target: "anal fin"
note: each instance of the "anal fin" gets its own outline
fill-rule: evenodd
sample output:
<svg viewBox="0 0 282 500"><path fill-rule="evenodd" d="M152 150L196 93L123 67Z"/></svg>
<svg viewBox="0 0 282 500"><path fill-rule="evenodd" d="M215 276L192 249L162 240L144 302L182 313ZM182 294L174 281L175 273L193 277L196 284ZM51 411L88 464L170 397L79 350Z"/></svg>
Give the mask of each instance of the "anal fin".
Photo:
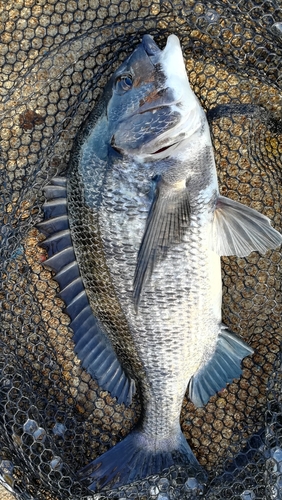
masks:
<svg viewBox="0 0 282 500"><path fill-rule="evenodd" d="M201 368L196 373L191 379L189 385L189 396L193 403L198 407L204 406L214 394L225 387L227 383L231 383L236 378L240 378L242 371L241 366L241 362L243 358L253 353L253 349L241 339L223 325L218 338L215 350L209 361Z"/></svg>
<svg viewBox="0 0 282 500"><path fill-rule="evenodd" d="M124 371L102 324L92 312L80 273L73 246L69 224L67 205L67 186L66 179L62 177L57 177L52 179L50 184L44 190L47 201L43 206L45 220L37 225L38 229L47 237L40 245L48 250L48 258L43 264L57 272L55 278L60 286L59 294L65 302L67 312L71 319L71 327L74 333L73 338L76 353L82 365L99 384L104 389L109 391L113 397L117 398L119 403L130 404L135 391L135 383Z"/></svg>

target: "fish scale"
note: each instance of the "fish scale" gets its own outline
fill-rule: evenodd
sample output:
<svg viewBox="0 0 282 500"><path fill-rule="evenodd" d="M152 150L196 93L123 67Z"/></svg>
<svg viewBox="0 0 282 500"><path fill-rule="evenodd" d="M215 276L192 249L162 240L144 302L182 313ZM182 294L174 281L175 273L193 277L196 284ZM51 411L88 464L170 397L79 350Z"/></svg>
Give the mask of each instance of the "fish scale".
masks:
<svg viewBox="0 0 282 500"><path fill-rule="evenodd" d="M199 367L207 351L211 354L214 349L219 330L221 300L218 303L218 316L212 311L207 311L205 325L199 320L199 310L204 309L204 305L213 303L210 293L211 288L206 275L210 258L208 248L208 229L199 225L188 233L182 245L162 263L156 266L153 279L146 289L136 316L131 298L137 254L146 222L144 214L138 214L138 203L130 211L125 202L121 211L122 191L131 192L133 199L137 200L140 189L140 172L143 168L133 170L138 172L138 182L134 182L131 166L126 177L124 164L116 162L112 177L108 174L103 195L103 208L99 216L99 220L106 258L122 309L125 311L139 357L146 366L146 378L141 381L143 398L151 402L147 407L143 422L144 427L151 438L159 435L166 438L170 435L172 427L179 427L179 414L184 394L187 387L187 382ZM128 246L131 241L131 259L125 258L120 260L112 245L113 240L121 250L127 244L127 256L129 250ZM144 207L145 199L149 210L151 199L145 197L139 198L139 204ZM146 193L147 175L145 169L141 185ZM111 203L111 211L107 212L108 199L119 206L118 212ZM177 291L177 300L171 301L169 297ZM217 279L218 293L220 299L221 281ZM200 214L203 208L196 203L196 209ZM189 283L198 283L195 292ZM190 217L198 220L196 212ZM119 178L118 172L122 169L123 175ZM218 275L220 263L217 256ZM149 434L147 424L151 430ZM128 180L125 185L125 176Z"/></svg>
<svg viewBox="0 0 282 500"><path fill-rule="evenodd" d="M141 365L136 380L140 390L143 411L136 429L123 441L79 472L92 491L104 488L111 480L117 486L159 471L176 463L186 466L192 475L197 474L200 481L205 481L205 475L194 456L180 429L179 418L184 394L189 382L189 396L196 405L201 406L207 402L210 396L241 374L241 360L253 350L221 324L221 284L220 255L246 255L257 248L258 239L260 250L277 247L281 242L281 235L272 229L267 218L250 209L219 196L213 153L207 120L189 85L178 40L173 36L169 37L166 48L161 52L150 37L145 36L142 43L133 54L117 71L110 82L112 93L107 108L103 138L97 125L97 137L111 144L104 158L107 164L100 200L95 207L107 266L117 299L125 316L132 340L133 348L130 355ZM151 104L142 115L132 105L136 100L132 95L139 95L139 102ZM152 82L157 86L163 85L161 110L155 97L158 93ZM127 77L127 91L123 93L116 82L122 81L122 73ZM142 69L143 82L134 88L134 78ZM132 80L132 89L128 90L128 74ZM120 463L120 455L126 458ZM121 118L117 119L119 109Z"/></svg>
<svg viewBox="0 0 282 500"><path fill-rule="evenodd" d="M124 484L156 473L175 464L185 466L188 475L205 482L206 474L193 454L181 431L179 419L183 398L188 385L189 397L196 406L204 406L211 396L241 374L241 360L254 351L221 323L221 289L220 255L244 256L255 250L265 251L281 244L282 236L273 229L268 218L248 207L219 195L213 150L206 116L190 87L178 38L171 34L162 52L150 36L144 36L142 42L114 74L105 89L104 95L79 134L71 157L67 180L57 179L45 190L49 205L54 197L61 207L58 215L44 222L42 228L48 236L44 243L48 251L47 265L53 265L59 282L67 264L72 270L61 293L71 320L75 350L84 368L121 403L130 404L136 386L141 398L142 414L136 427L125 439L81 470L78 475L93 491ZM62 201L65 195L68 206Z"/></svg>

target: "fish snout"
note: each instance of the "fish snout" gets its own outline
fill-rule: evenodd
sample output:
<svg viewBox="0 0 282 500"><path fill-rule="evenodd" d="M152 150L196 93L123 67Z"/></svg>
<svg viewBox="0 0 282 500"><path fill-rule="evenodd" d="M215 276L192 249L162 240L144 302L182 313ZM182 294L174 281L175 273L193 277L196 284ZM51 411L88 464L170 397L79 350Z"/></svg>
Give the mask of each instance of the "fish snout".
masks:
<svg viewBox="0 0 282 500"><path fill-rule="evenodd" d="M161 50L155 42L152 36L147 34L145 36L144 34L142 41L142 45L144 49L149 57L154 56L161 53Z"/></svg>

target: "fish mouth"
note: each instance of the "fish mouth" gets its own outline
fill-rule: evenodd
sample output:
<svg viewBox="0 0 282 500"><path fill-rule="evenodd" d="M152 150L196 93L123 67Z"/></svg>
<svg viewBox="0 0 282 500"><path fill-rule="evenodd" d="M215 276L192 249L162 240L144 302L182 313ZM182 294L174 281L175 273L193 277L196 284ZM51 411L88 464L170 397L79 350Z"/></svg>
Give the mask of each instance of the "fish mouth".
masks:
<svg viewBox="0 0 282 500"><path fill-rule="evenodd" d="M162 147L155 151L152 151L151 154L156 155L162 153L170 151L168 150L173 150L178 146L181 141L178 141L173 143Z"/></svg>
<svg viewBox="0 0 282 500"><path fill-rule="evenodd" d="M184 139L184 137L179 138L179 139L174 141L173 143L156 146L159 149L154 150L153 148L149 150L148 145L147 143L147 150L146 154L147 154L155 156L159 155L159 157L163 158L167 156L173 151L181 144ZM124 154L125 150L123 148L118 146L115 142L115 136L113 135L110 142L111 148L120 154Z"/></svg>

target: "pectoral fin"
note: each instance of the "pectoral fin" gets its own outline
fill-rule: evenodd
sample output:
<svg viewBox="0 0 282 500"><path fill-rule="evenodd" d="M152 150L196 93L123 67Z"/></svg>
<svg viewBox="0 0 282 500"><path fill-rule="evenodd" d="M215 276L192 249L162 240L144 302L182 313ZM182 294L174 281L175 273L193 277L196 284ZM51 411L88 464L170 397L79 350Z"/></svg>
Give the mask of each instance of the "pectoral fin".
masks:
<svg viewBox="0 0 282 500"><path fill-rule="evenodd" d="M234 255L242 257L248 255L253 251L258 251L263 254L269 249L277 248L282 242L282 235L271 226L269 218L261 214L255 210L236 201L220 196L219 196L214 214L214 218L212 226L212 249L219 255L223 256Z"/></svg>
<svg viewBox="0 0 282 500"><path fill-rule="evenodd" d="M231 383L236 378L240 378L242 371L241 366L241 362L243 358L253 353L253 349L241 339L222 325L221 331L218 337L217 344L213 355L209 361L191 378L189 385L189 396L193 403L198 407L204 406L214 394L225 387L227 383Z"/></svg>
<svg viewBox="0 0 282 500"><path fill-rule="evenodd" d="M190 208L188 192L185 181L173 184L169 184L160 178L157 184L153 201L148 216L145 231L141 243L138 255L134 281L134 290L133 294L135 306L137 309L142 292L146 283L151 276L156 264L165 257L170 247L182 241L183 235L186 229L189 225L190 213Z"/></svg>

